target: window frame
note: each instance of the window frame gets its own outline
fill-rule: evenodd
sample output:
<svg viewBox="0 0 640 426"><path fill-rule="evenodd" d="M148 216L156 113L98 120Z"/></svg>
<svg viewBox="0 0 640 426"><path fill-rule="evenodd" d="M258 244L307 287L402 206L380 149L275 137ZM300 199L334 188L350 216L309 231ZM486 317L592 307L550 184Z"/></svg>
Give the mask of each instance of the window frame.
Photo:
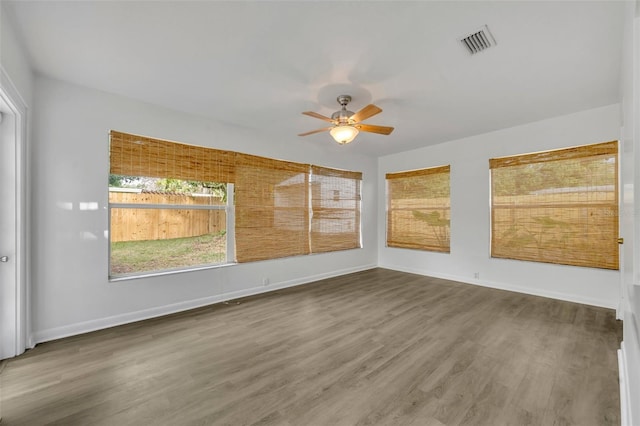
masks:
<svg viewBox="0 0 640 426"><path fill-rule="evenodd" d="M157 271L126 274L111 276L111 241L109 236L108 263L108 277L110 281L223 266L241 263L320 253L327 253L362 247L362 217L361 207L362 173L358 172L275 159L208 147L193 145L111 130L109 148L109 175L175 179L200 182L218 182L227 184L227 204L226 209L227 231L227 262L190 267L182 267ZM304 246L304 252L283 254L273 250L261 259L250 259L243 253L248 250L235 240L246 227L247 205L251 211L251 200L247 204L244 197L255 185L242 176L243 168L255 168L255 178L263 181L260 176L268 177L269 170L304 173L306 177L304 189L307 193L304 197L304 207L293 205L291 209L283 208L283 212L301 210L305 211L304 226L306 230L300 240L300 247ZM357 247L347 247L342 244L328 250L312 251L312 213L313 206L311 177L315 168L326 171L332 176L346 176L356 179L359 195L354 205L354 219L357 230ZM220 206L197 207L193 204L172 206L168 204L108 203L107 213L109 225L107 235L111 232L112 208L176 209L189 210L220 210ZM278 206L267 203L254 205L256 210L271 210L277 213ZM257 193L275 199L278 194L263 189ZM281 239L276 238L272 241L266 240L267 245L278 243ZM241 227L236 220L238 216L241 220Z"/></svg>

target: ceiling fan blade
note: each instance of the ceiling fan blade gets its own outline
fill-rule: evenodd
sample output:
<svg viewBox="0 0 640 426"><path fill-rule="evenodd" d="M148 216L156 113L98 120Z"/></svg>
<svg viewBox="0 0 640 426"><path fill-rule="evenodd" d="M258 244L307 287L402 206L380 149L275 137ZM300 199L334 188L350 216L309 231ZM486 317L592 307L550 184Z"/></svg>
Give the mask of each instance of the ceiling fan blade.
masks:
<svg viewBox="0 0 640 426"><path fill-rule="evenodd" d="M297 136L305 136L313 134L331 130L334 127L328 127L324 128L315 130L300 134Z"/></svg>
<svg viewBox="0 0 640 426"><path fill-rule="evenodd" d="M356 127L361 131L374 133L386 135L388 135L395 129L392 127L383 126L364 124L359 124L354 127Z"/></svg>
<svg viewBox="0 0 640 426"><path fill-rule="evenodd" d="M357 123L365 120L383 111L382 109L372 104L369 104L356 113L349 118Z"/></svg>
<svg viewBox="0 0 640 426"><path fill-rule="evenodd" d="M305 111L307 112L302 112L302 114L316 118L332 123L335 121L330 118L312 111Z"/></svg>

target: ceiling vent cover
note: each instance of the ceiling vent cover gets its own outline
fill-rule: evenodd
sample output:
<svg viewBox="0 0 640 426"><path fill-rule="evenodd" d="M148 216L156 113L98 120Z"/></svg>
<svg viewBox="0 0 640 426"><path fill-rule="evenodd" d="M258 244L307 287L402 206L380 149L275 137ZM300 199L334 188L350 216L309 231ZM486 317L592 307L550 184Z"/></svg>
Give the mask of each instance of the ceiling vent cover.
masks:
<svg viewBox="0 0 640 426"><path fill-rule="evenodd" d="M491 33L487 25L484 26L472 33L460 39L462 44L471 55L475 54L495 45L497 44Z"/></svg>

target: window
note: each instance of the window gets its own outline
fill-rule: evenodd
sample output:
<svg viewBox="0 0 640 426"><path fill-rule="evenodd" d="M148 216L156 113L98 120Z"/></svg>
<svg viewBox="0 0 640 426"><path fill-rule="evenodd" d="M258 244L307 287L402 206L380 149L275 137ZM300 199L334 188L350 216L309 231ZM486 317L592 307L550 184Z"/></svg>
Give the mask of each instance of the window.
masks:
<svg viewBox="0 0 640 426"><path fill-rule="evenodd" d="M238 153L236 160L237 183L236 188L236 246L238 263L298 255L309 254L309 209L308 205L309 165L276 160Z"/></svg>
<svg viewBox="0 0 640 426"><path fill-rule="evenodd" d="M244 262L356 248L360 248L360 189L361 173L345 171L242 154L238 154L236 161L236 248L238 262Z"/></svg>
<svg viewBox="0 0 640 426"><path fill-rule="evenodd" d="M112 131L110 146L110 182L109 203L110 225L110 278L158 271L177 270L230 262L247 262L355 248L360 248L360 191L361 173L345 171L166 141Z"/></svg>
<svg viewBox="0 0 640 426"><path fill-rule="evenodd" d="M387 246L450 253L450 165L439 167L386 174L387 184Z"/></svg>
<svg viewBox="0 0 640 426"><path fill-rule="evenodd" d="M610 269L618 269L618 194L617 141L494 159L490 159L491 179L491 257Z"/></svg>
<svg viewBox="0 0 640 426"><path fill-rule="evenodd" d="M183 190L176 192L142 190L128 191L129 188L110 188L109 194L110 206L110 276L115 277L125 275L171 269L225 263L232 260L227 257L227 209L234 207L227 204L222 195L208 192L201 182L182 182ZM132 181L139 182L148 179L136 176ZM226 194L227 188L221 188Z"/></svg>
<svg viewBox="0 0 640 426"><path fill-rule="evenodd" d="M361 248L360 225L360 205L361 201L360 186L362 177L362 173L332 169L316 166L311 166L311 209L312 213L311 222L310 249L312 253L316 253L357 248Z"/></svg>
<svg viewBox="0 0 640 426"><path fill-rule="evenodd" d="M226 223L233 216L233 186L229 181L234 180L229 165L230 157L224 152L115 132L111 132L109 209L110 221L110 249L109 276L115 277L233 262L233 222Z"/></svg>

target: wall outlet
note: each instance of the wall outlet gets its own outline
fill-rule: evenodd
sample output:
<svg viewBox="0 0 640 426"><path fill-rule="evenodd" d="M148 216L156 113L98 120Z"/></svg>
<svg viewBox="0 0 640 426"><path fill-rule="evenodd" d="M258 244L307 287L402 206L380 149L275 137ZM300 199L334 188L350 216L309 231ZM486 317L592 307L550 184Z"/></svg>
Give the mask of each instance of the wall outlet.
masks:
<svg viewBox="0 0 640 426"><path fill-rule="evenodd" d="M263 278L263 286L267 286L271 283L270 282L269 278L265 278L267 277Z"/></svg>
<svg viewBox="0 0 640 426"><path fill-rule="evenodd" d="M474 278L477 279L479 279L479 272L475 272L474 274Z"/></svg>

